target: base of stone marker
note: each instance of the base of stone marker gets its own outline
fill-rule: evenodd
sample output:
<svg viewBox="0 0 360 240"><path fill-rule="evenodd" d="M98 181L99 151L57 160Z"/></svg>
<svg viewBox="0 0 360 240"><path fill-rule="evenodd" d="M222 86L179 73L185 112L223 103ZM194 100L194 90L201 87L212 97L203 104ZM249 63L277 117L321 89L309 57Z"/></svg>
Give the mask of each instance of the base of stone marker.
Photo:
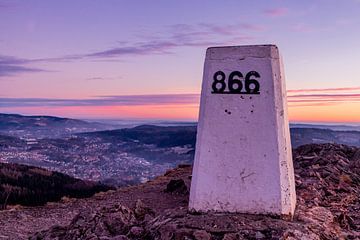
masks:
<svg viewBox="0 0 360 240"><path fill-rule="evenodd" d="M213 214L217 214L221 215L228 214L239 214L254 215L265 216L270 217L276 219L280 219L286 221L293 221L294 217L295 209L294 213L291 214L286 214L262 213L245 212L237 211L233 212L229 211L223 211L207 210L207 211L191 209L189 207L188 212L193 215Z"/></svg>

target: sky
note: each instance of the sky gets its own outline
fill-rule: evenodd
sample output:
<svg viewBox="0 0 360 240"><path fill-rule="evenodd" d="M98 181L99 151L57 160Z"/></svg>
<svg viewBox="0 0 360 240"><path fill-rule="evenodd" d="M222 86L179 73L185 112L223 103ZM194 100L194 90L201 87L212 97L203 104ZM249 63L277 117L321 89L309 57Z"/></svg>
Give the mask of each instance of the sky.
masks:
<svg viewBox="0 0 360 240"><path fill-rule="evenodd" d="M43 0L0 0L0 112L33 115L50 115L89 119L156 119L196 121L198 116L199 100L205 52L209 46L264 44L277 44L284 59L288 98L289 118L291 122L326 123L360 123L360 0L305 0L301 1L269 0L250 1L228 0L219 1L185 0L178 1L160 0L149 1L141 0L76 0L47 1Z"/></svg>

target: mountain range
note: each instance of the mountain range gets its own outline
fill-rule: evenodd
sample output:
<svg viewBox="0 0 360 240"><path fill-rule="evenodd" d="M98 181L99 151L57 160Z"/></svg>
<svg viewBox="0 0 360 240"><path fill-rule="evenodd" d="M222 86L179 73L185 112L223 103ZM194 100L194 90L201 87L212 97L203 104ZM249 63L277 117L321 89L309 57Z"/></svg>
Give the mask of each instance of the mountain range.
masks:
<svg viewBox="0 0 360 240"><path fill-rule="evenodd" d="M53 138L60 137L79 132L86 132L103 130L108 129L112 129L115 127L109 124L91 122L69 118L65 118L50 116L27 116L16 114L6 114L0 113L0 134L15 136L20 137L26 137L43 138L48 137Z"/></svg>
<svg viewBox="0 0 360 240"><path fill-rule="evenodd" d="M160 121L160 125L142 125L130 128L121 128L125 125L113 125L89 122L81 120L43 116L27 116L1 114L0 131L0 162L17 163L42 167L52 171L58 171L80 179L96 181L116 186L125 186L145 182L180 164L191 164L194 157L196 137L196 125L187 123L183 125L171 122L165 123ZM306 144L317 143L335 143L356 146L360 146L360 131L335 131L319 124L318 129L310 125L291 125L291 139L293 148Z"/></svg>

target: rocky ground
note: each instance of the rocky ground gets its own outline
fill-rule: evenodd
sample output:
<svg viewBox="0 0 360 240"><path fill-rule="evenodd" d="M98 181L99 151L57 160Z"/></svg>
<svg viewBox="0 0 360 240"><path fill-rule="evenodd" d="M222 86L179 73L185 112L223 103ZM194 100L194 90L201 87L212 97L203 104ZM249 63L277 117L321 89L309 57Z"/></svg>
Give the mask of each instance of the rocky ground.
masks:
<svg viewBox="0 0 360 240"><path fill-rule="evenodd" d="M205 214L194 214L187 211L191 166L181 166L150 182L140 185L99 194L91 198L85 199L64 199L58 203L50 203L43 207L26 208L14 206L10 209L0 212L0 239L68 239L194 239L198 240L215 239L229 240L236 239L360 239L360 149L343 145L325 144L321 145L307 145L300 147L294 151L294 161L297 197L297 207L293 221L262 215L209 213Z"/></svg>

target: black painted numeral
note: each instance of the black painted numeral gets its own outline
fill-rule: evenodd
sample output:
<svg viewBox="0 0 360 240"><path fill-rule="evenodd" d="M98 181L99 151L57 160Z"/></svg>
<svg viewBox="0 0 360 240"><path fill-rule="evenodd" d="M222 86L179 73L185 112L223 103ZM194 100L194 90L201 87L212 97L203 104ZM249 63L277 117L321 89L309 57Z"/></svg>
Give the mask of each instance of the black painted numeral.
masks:
<svg viewBox="0 0 360 240"><path fill-rule="evenodd" d="M224 91L226 87L225 79L226 79L225 73L221 71L219 71L215 73L213 77L214 81L212 85L213 92L215 93L219 93L224 92ZM219 78L220 76L220 80ZM220 88L219 86L220 84Z"/></svg>
<svg viewBox="0 0 360 240"><path fill-rule="evenodd" d="M255 93L259 92L260 86L259 82L256 80L250 78L253 77L260 78L260 76L258 72L254 71L251 71L246 75L245 80L245 88L246 92L251 93Z"/></svg>
<svg viewBox="0 0 360 240"><path fill-rule="evenodd" d="M243 74L239 71L234 71L229 74L227 85L225 81L227 77L223 71L217 71L213 77L212 89L212 93L217 94L259 94L260 88L260 84L255 78L260 78L260 74L255 71L251 71L246 74L245 80ZM245 84L245 91L242 91L244 86ZM225 91L226 87L228 87L228 91ZM242 84L244 80L244 85Z"/></svg>
<svg viewBox="0 0 360 240"><path fill-rule="evenodd" d="M228 81L228 87L230 92L235 93L240 93L243 87L243 85L241 81L242 78L243 80L243 76L241 72L237 71L234 71L230 73ZM238 79L235 79L235 77L238 77Z"/></svg>

